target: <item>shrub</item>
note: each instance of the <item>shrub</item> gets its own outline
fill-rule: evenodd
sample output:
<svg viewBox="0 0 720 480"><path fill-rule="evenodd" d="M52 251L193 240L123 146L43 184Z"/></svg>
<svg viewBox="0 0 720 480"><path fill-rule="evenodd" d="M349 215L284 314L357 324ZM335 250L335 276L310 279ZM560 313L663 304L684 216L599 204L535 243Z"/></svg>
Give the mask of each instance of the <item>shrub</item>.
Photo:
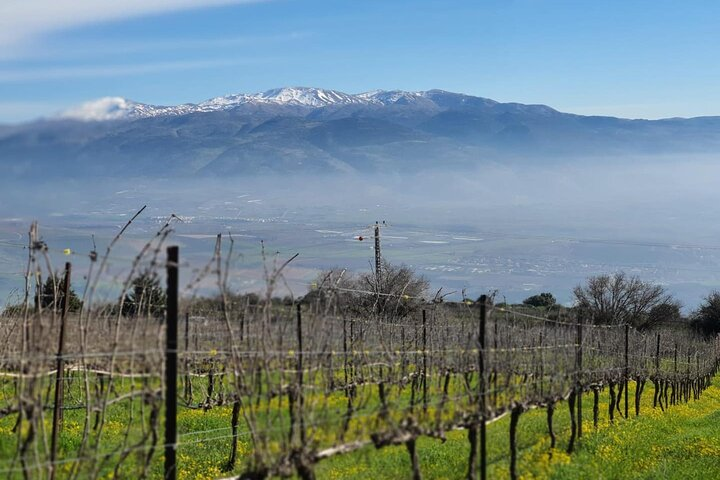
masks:
<svg viewBox="0 0 720 480"><path fill-rule="evenodd" d="M316 287L303 298L307 302L316 302L321 305L326 305L330 302L336 302L347 311L359 317L380 317L390 321L404 318L420 310L429 287L429 283L423 276L419 275L409 267L404 265L394 265L388 262L383 262L379 278L374 271L355 275L339 271L322 272L315 283Z"/></svg>
<svg viewBox="0 0 720 480"><path fill-rule="evenodd" d="M537 294L523 300L523 304L530 306L537 307L551 307L556 304L556 300L554 296L548 292Z"/></svg>
<svg viewBox="0 0 720 480"><path fill-rule="evenodd" d="M705 335L710 336L720 333L720 291L714 291L704 298L703 302L697 310L691 316L693 326L701 333Z"/></svg>

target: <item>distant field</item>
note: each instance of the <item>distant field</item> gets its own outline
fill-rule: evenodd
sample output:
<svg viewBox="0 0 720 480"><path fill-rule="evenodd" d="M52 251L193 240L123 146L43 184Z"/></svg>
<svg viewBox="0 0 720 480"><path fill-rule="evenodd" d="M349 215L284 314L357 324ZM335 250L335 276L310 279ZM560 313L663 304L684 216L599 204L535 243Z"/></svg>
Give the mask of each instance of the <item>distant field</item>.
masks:
<svg viewBox="0 0 720 480"><path fill-rule="evenodd" d="M572 302L572 289L591 275L621 270L664 285L690 310L710 291L720 286L720 256L715 249L683 248L626 243L579 241L572 237L588 237L577 233L563 234L542 227L516 228L490 223L443 225L418 224L402 216L382 233L382 252L390 262L408 264L429 280L433 288L457 292L449 298L459 300L463 288L473 295L497 289L510 302L520 302L529 295L551 291L561 303ZM278 210L259 205L250 217L221 217L197 216L185 223L177 222L174 226L173 242L181 246L184 260L195 268L205 264L217 232L234 234L236 256L233 266L240 275L230 279L230 287L240 291L258 291L263 289L261 239L271 257L277 251L284 259L298 252L298 257L286 272L286 280L295 295L304 295L320 271L337 267L366 273L373 256L371 224L375 218L384 218L385 213L356 213L349 219L316 220L324 212L312 209L283 218ZM101 252L128 217L100 212L74 216L71 221L63 217L40 221L40 231L45 241L56 249L51 255L58 262L62 261L64 248L69 248L77 254L70 257L78 272L87 272L87 255L93 247L93 235ZM27 261L27 232L31 217L21 221L0 219L0 307L9 295L24 288L23 272ZM116 256L121 257L112 267L127 263L174 208L154 209L158 216L150 219L142 217L127 232L123 244L116 247ZM689 237L684 243L694 243Z"/></svg>

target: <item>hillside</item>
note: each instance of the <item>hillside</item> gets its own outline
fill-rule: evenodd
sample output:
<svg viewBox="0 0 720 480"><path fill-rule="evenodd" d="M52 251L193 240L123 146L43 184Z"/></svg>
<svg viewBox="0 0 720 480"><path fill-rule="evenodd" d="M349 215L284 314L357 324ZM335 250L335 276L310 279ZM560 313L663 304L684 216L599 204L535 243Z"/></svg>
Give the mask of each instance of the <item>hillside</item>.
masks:
<svg viewBox="0 0 720 480"><path fill-rule="evenodd" d="M484 162L519 163L555 162L567 159L615 157L637 155L709 154L720 150L720 117L704 117L688 119L636 120L562 113L547 106L497 102L489 99L437 90L419 92L377 91L353 95L336 91L311 88L280 88L256 94L239 94L211 99L202 103L173 106L148 105L114 97L89 102L56 116L21 125L0 127L0 157L9 176L32 176L41 171L46 175L111 176L137 172L150 175L185 176L196 175L221 176L281 172L399 172L432 168L465 168Z"/></svg>

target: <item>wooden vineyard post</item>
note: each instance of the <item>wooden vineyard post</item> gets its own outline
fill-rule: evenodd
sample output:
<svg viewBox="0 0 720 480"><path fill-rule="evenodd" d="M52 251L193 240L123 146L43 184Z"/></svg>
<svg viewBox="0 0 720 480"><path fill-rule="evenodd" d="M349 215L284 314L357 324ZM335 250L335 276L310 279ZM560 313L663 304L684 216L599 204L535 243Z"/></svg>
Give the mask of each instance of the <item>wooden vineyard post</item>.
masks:
<svg viewBox="0 0 720 480"><path fill-rule="evenodd" d="M347 317L343 315L343 361L344 383L344 392L345 396L348 396L348 360L348 355L347 332Z"/></svg>
<svg viewBox="0 0 720 480"><path fill-rule="evenodd" d="M400 327L401 337L401 350L400 348L401 356L401 375L403 378L406 376L407 362L406 350L405 339L405 327L404 325Z"/></svg>
<svg viewBox="0 0 720 480"><path fill-rule="evenodd" d="M378 297L381 290L381 285L382 277L381 273L382 263L381 251L380 240L380 226L376 220L374 231L374 241L375 263L376 285L376 292L378 293Z"/></svg>
<svg viewBox="0 0 720 480"><path fill-rule="evenodd" d="M629 323L625 325L625 344L624 359L625 363L624 374L624 381L625 385L624 392L624 415L626 419L628 418L629 406L629 399L628 395L629 383L629 327L630 327Z"/></svg>
<svg viewBox="0 0 720 480"><path fill-rule="evenodd" d="M577 436L577 426L575 410L576 404L577 392L573 387L569 394L568 400L568 404L570 415L571 424L570 428L571 434L568 445L567 450L566 450L568 454L572 453L574 450L575 441Z"/></svg>
<svg viewBox="0 0 720 480"><path fill-rule="evenodd" d="M492 403L495 407L497 406L498 396L497 381L498 373L496 369L496 365L494 365L492 370L490 374L491 376L490 386L492 393ZM493 323L493 348L496 353L498 349L498 341L499 337L498 332L498 323L497 317ZM541 376L541 380L540 384L542 389L542 373ZM542 343L542 331L540 335L541 339L541 345ZM542 367L542 361L541 363L541 369ZM541 352L542 355L542 349Z"/></svg>
<svg viewBox="0 0 720 480"><path fill-rule="evenodd" d="M422 382L423 388L423 411L427 411L427 344L427 336L426 315L426 311L424 308L422 311L422 366L423 372L422 376L423 378Z"/></svg>
<svg viewBox="0 0 720 480"><path fill-rule="evenodd" d="M540 360L539 365L540 395L542 398L544 391L544 386L545 372L544 368L543 335L543 331L541 331L539 335L539 342L540 348L539 352ZM497 351L497 345L494 345L495 351ZM496 383L493 387L494 390L496 390ZM497 406L497 402L495 402L495 406ZM495 378L498 377L496 373ZM543 324L543 330L544 328L544 322Z"/></svg>
<svg viewBox="0 0 720 480"><path fill-rule="evenodd" d="M660 385L659 380L660 358L660 346L661 336L658 332L656 339L656 345L655 368L655 377L654 384L655 388L653 400L653 408L656 408L658 401L659 397L661 402L663 400L659 396Z"/></svg>
<svg viewBox="0 0 720 480"><path fill-rule="evenodd" d="M593 426L596 431L598 426L599 406L599 387L595 386L592 388L593 394Z"/></svg>
<svg viewBox="0 0 720 480"><path fill-rule="evenodd" d="M689 402L692 391L692 367L691 369L692 361L692 353L688 349L686 376L685 385L686 397L685 402Z"/></svg>
<svg viewBox="0 0 720 480"><path fill-rule="evenodd" d="M184 364L185 370L185 377L184 394L185 400L187 404L192 404L192 387L189 360L190 357L188 353L189 351L189 312L186 312L185 317L185 333L184 331L185 360Z"/></svg>
<svg viewBox="0 0 720 480"><path fill-rule="evenodd" d="M349 367L349 374L351 378L353 385L355 382L355 375L357 374L356 370L354 349L355 347L355 323L353 319L350 319L349 338L349 344L351 353ZM414 347L417 349L417 340Z"/></svg>
<svg viewBox="0 0 720 480"><path fill-rule="evenodd" d="M700 379L700 360L698 354L698 352L695 352L696 366L696 376L695 374L696 379ZM700 389L698 389L695 399L699 401L700 395Z"/></svg>
<svg viewBox="0 0 720 480"><path fill-rule="evenodd" d="M240 402L238 398L234 398L231 420L231 430L232 440L230 457L224 471L232 471L235 467L237 459L238 433L238 429L240 409Z"/></svg>
<svg viewBox="0 0 720 480"><path fill-rule="evenodd" d="M676 341L674 348L674 374L672 388L671 398L672 398L671 402L673 405L677 404L677 399L675 391L676 391L677 376L678 368L678 346Z"/></svg>
<svg viewBox="0 0 720 480"><path fill-rule="evenodd" d="M164 480L175 480L177 476L176 454L177 450L177 359L178 337L178 293L179 281L178 276L179 250L178 246L169 246L167 250L167 294L165 380L166 391L165 396L165 443Z"/></svg>
<svg viewBox="0 0 720 480"><path fill-rule="evenodd" d="M578 438L582 437L582 404L583 382L582 368L583 356L582 346L583 340L583 318L580 314L577 319L576 360L576 367L577 409L577 436Z"/></svg>
<svg viewBox="0 0 720 480"><path fill-rule="evenodd" d="M487 449L486 426L487 415L486 410L485 360L485 335L487 315L487 296L483 294L480 298L480 317L478 337L479 350L478 361L478 379L479 397L480 419L480 476L481 480L487 480Z"/></svg>
<svg viewBox="0 0 720 480"><path fill-rule="evenodd" d="M56 375L53 412L53 420L51 436L50 469L49 480L54 480L55 476L55 463L57 455L58 439L59 432L62 428L64 400L64 344L66 319L69 306L69 299L71 279L71 265L68 261L65 266L65 276L64 280L61 316L56 366Z"/></svg>
<svg viewBox="0 0 720 480"><path fill-rule="evenodd" d="M304 405L303 378L303 347L302 320L301 305L299 302L296 307L297 311L297 323L296 327L298 352L297 353L297 364L296 362L297 376L298 414L300 439L301 445L305 445L306 440L305 435L306 435L303 415Z"/></svg>

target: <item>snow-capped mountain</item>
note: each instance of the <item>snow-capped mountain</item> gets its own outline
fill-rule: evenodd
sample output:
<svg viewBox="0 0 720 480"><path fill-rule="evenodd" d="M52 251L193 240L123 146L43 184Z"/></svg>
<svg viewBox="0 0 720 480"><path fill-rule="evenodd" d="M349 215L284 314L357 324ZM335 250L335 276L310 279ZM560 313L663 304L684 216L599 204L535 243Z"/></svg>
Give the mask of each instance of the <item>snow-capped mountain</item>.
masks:
<svg viewBox="0 0 720 480"><path fill-rule="evenodd" d="M359 94L356 96L362 99L369 103L376 103L384 105L401 104L410 104L421 101L426 100L427 98L426 92L411 92L399 90L393 90L389 91L381 90L376 90Z"/></svg>
<svg viewBox="0 0 720 480"><path fill-rule="evenodd" d="M331 106L358 105L373 105L384 106L396 104L410 104L420 102L433 103L428 97L428 92L410 92L398 90L387 91L377 90L356 94L350 94L334 90L304 87L285 87L252 94L235 94L213 98L197 104L184 104L176 106L160 106L140 103L120 97L107 97L88 102L60 113L59 118L87 121L99 121L133 119L162 116L182 115L198 112L208 112L232 109L242 105L252 104L263 105L282 105L312 108L321 108Z"/></svg>
<svg viewBox="0 0 720 480"><path fill-rule="evenodd" d="M436 168L471 168L481 162L509 162L542 164L596 155L599 159L662 153L716 155L720 150L720 117L650 121L576 115L560 112L548 106L498 102L490 99L440 90L415 91L378 90L355 94L316 88L295 87L218 97L196 104L165 106L145 104L113 96L89 102L51 118L20 125L0 126L0 155L7 175L31 176L41 172L45 176L121 176L133 171L149 175L206 175L227 176L263 173L404 172Z"/></svg>
<svg viewBox="0 0 720 480"><path fill-rule="evenodd" d="M301 87L299 88L281 88L270 90L260 94L251 95L252 100L259 101L264 101L272 103L309 106L314 107L342 104L342 105L363 103L363 101L357 96L334 90Z"/></svg>
<svg viewBox="0 0 720 480"><path fill-rule="evenodd" d="M303 87L284 87L253 94L236 94L213 98L197 105L198 111L210 111L233 108L237 106L249 103L286 105L317 108L332 105L342 105L368 103L357 96L333 90Z"/></svg>

